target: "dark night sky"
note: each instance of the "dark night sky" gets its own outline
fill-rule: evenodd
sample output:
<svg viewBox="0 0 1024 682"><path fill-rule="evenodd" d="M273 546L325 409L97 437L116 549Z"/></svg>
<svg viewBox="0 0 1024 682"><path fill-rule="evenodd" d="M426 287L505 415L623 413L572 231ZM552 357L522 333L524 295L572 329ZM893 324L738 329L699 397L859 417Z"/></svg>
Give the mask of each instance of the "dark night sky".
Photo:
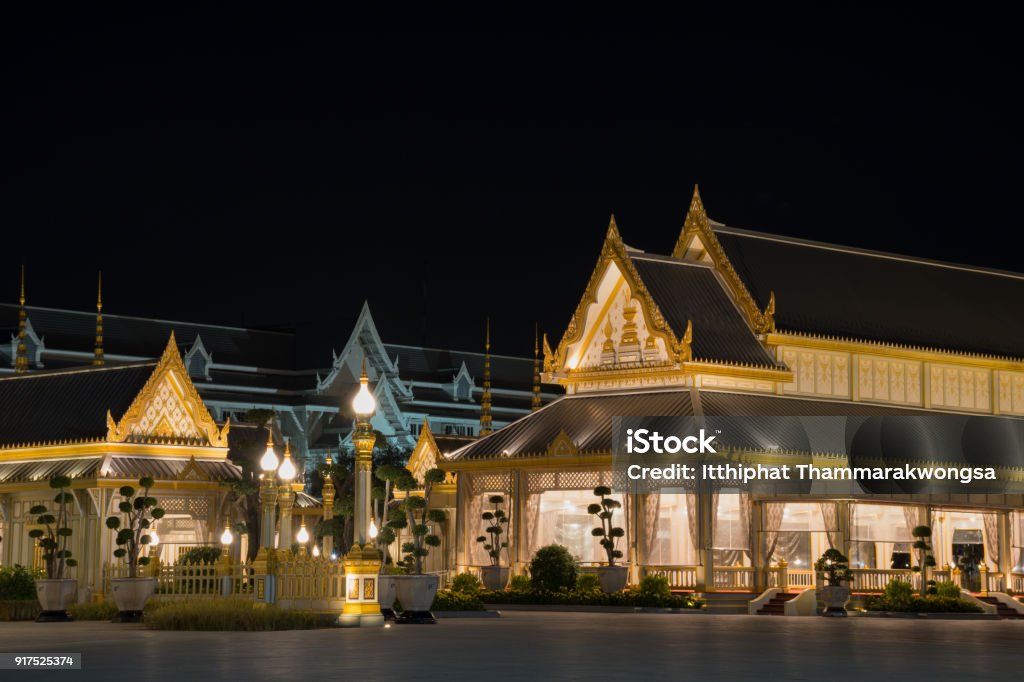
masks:
<svg viewBox="0 0 1024 682"><path fill-rule="evenodd" d="M58 34L7 26L3 32L2 183L3 239L0 300L14 300L18 263L28 265L30 304L89 309L97 268L104 269L106 312L234 324L314 323L338 336L338 348L363 299L368 298L385 339L468 349L481 345L484 316L493 316L496 353L530 353L533 323L559 337L593 267L612 210L628 243L653 252L672 249L696 181L713 218L740 227L1006 269L1022 270L1018 215L1021 151L1017 38L991 33L1011 20L993 15L975 27L888 15L886 22L825 19L812 31L796 25L751 36L440 36L256 33L198 35L151 26Z"/></svg>

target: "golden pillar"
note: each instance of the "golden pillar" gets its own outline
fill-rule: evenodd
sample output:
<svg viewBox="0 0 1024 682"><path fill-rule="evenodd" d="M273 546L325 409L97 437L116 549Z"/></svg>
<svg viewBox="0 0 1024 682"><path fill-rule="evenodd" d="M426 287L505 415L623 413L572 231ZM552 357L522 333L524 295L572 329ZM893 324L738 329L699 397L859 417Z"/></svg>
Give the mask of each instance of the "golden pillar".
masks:
<svg viewBox="0 0 1024 682"><path fill-rule="evenodd" d="M322 491L323 507L323 520L328 523L333 517L333 507L336 493L332 477L329 471L325 478ZM334 550L333 545L333 533L327 533L322 539L323 553L325 557L331 558ZM331 454L328 448L326 463L330 468L333 464Z"/></svg>
<svg viewBox="0 0 1024 682"><path fill-rule="evenodd" d="M383 626L384 620L378 599L378 583L381 564L380 555L371 538L371 512L372 458L375 436L370 421L375 408L375 402L368 389L368 381L364 359L359 391L353 401L356 423L353 439L356 451L355 464L354 519L354 540L352 548L344 558L346 582L346 600L338 623L344 627Z"/></svg>

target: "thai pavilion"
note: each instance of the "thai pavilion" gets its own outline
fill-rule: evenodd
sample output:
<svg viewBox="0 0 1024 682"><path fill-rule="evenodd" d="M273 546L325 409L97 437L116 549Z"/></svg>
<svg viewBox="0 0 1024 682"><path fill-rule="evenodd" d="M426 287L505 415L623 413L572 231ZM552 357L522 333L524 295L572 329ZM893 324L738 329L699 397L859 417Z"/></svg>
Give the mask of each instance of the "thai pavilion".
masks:
<svg viewBox="0 0 1024 682"><path fill-rule="evenodd" d="M27 511L38 504L50 506L55 491L49 488L50 477L63 474L72 478L71 553L80 565L68 571L78 580L80 601L91 599L103 591L104 565L113 561L114 534L105 527L105 518L117 512L120 486L136 485L143 475L155 478L153 493L167 514L156 523L158 558L175 560L179 549L213 542L230 516L229 489L220 483L241 478L241 470L227 459L230 423L217 424L197 393L172 335L158 361L21 373L0 377L0 565L41 566L39 547L28 535L36 520Z"/></svg>
<svg viewBox="0 0 1024 682"><path fill-rule="evenodd" d="M939 414L1024 416L1024 276L739 230L710 220L696 189L682 231L669 255L656 255L625 244L613 217L595 269L558 345L543 344L543 382L563 386L567 395L493 433L456 449L423 444L415 465L435 464L458 477L453 568L462 571L488 563L478 544L482 503L490 494L505 494L511 512L510 557L515 572L522 572L537 548L554 542L566 546L583 565L603 559L587 508L596 485L617 486L612 470L612 418L617 416L678 415L797 416ZM1013 494L913 496L888 492L856 497L696 493L682 488L675 492L616 494L623 505L624 553L634 581L648 573L666 574L675 587L700 591L753 591L775 583L780 567L787 567L789 584L814 585L811 564L830 546L845 552L855 570L854 590L880 589L895 574L910 574L912 527L931 525L938 579L961 569L964 587L1024 590L1024 496ZM1005 476L1021 481L1024 464L1019 443Z"/></svg>

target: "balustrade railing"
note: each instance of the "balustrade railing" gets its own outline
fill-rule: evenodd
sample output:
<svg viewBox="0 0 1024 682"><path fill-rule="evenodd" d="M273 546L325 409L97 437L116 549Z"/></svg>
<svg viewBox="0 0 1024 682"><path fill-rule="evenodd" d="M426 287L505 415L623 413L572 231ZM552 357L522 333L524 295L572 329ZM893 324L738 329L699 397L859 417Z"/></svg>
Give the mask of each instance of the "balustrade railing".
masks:
<svg viewBox="0 0 1024 682"><path fill-rule="evenodd" d="M283 608L292 608L326 612L341 610L345 600L345 586L344 567L342 563L321 557L316 558L302 555L283 558L278 561L276 575L276 603Z"/></svg>
<svg viewBox="0 0 1024 682"><path fill-rule="evenodd" d="M697 585L697 566L650 565L641 567L641 577L652 576L664 576L668 581L671 589L695 589Z"/></svg>
<svg viewBox="0 0 1024 682"><path fill-rule="evenodd" d="M1019 594L1024 593L1024 573L1015 573L1017 572L1011 574L1011 588L1015 594Z"/></svg>
<svg viewBox="0 0 1024 682"><path fill-rule="evenodd" d="M733 566L731 567L715 567L713 571L714 578L713 582L715 589L739 589L750 590L754 589L754 568L743 566Z"/></svg>
<svg viewBox="0 0 1024 682"><path fill-rule="evenodd" d="M852 576L851 589L855 592L883 592L887 584L892 580L897 580L911 584L917 590L920 586L920 574L910 570L904 569L851 569Z"/></svg>

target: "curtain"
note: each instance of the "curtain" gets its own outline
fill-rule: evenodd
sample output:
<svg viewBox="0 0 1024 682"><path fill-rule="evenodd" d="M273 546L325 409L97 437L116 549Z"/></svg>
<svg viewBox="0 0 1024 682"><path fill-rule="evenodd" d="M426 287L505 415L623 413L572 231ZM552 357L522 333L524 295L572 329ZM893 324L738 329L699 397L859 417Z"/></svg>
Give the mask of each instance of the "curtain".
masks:
<svg viewBox="0 0 1024 682"><path fill-rule="evenodd" d="M764 505L764 530L763 537L765 550L763 564L764 569L768 568L778 542L779 530L782 524L784 511L784 503L768 503Z"/></svg>
<svg viewBox="0 0 1024 682"><path fill-rule="evenodd" d="M820 502L819 506L821 513L828 543L830 549L835 549L838 541L838 520L837 505L833 502Z"/></svg>
<svg viewBox="0 0 1024 682"><path fill-rule="evenodd" d="M919 525L919 512L918 507L911 505L904 505L902 508L905 520L906 520L908 537L912 537L912 530Z"/></svg>
<svg viewBox="0 0 1024 682"><path fill-rule="evenodd" d="M539 541L538 534L539 530L541 493L534 493L527 496L525 508L525 522L522 527L526 535L523 547L526 555L522 560L528 563L531 559L532 555L536 548L533 546Z"/></svg>
<svg viewBox="0 0 1024 682"><path fill-rule="evenodd" d="M484 533L481 517L485 495L477 494L471 494L466 519L466 536L470 546L468 553L470 566L490 565L490 558L480 543L475 540Z"/></svg>
<svg viewBox="0 0 1024 682"><path fill-rule="evenodd" d="M989 558L994 565L993 568L997 573L1000 570L1001 546L999 535L999 530L998 515L994 513L987 513L983 515L985 535L985 542Z"/></svg>
<svg viewBox="0 0 1024 682"><path fill-rule="evenodd" d="M698 565L703 565L703 553L701 550L698 533L696 502L696 494L692 493L685 493L688 527L691 543L697 554L697 561Z"/></svg>
<svg viewBox="0 0 1024 682"><path fill-rule="evenodd" d="M710 535L710 538L708 539L707 546L713 549L715 542L714 543L717 527L717 521L719 501L719 492L712 492L711 497Z"/></svg>
<svg viewBox="0 0 1024 682"><path fill-rule="evenodd" d="M647 493L644 497L644 520L643 537L644 541L643 552L644 563L665 563L658 551L657 561L654 561L658 540L658 532L660 509L660 493Z"/></svg>
<svg viewBox="0 0 1024 682"><path fill-rule="evenodd" d="M746 539L747 546L743 551L753 564L753 550L755 545L751 540L751 527L750 520L752 505L751 497L749 493L739 493L738 500L739 528L740 537Z"/></svg>

